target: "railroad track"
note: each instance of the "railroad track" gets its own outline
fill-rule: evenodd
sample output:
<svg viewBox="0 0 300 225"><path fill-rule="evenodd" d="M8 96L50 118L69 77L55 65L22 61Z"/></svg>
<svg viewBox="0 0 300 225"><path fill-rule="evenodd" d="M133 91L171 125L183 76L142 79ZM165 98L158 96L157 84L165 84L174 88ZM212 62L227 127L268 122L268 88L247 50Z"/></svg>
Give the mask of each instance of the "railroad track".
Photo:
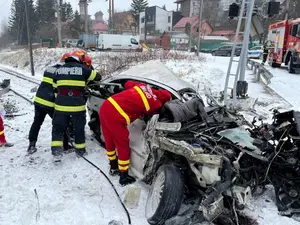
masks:
<svg viewBox="0 0 300 225"><path fill-rule="evenodd" d="M0 77L3 79L10 79L10 91L11 91L18 96L22 98L32 104L33 104L32 100L35 94L35 92L31 90L35 88L40 84L40 81L34 78L27 77L22 75L22 74L14 72L13 71L2 68L0 68Z"/></svg>

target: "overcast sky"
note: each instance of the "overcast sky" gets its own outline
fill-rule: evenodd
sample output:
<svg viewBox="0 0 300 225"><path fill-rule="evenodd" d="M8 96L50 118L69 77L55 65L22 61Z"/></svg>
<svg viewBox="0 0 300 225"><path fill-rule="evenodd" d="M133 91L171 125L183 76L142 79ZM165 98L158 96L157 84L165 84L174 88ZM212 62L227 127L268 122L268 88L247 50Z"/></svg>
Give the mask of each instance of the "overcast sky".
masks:
<svg viewBox="0 0 300 225"><path fill-rule="evenodd" d="M108 17L108 2L105 1L107 0L92 0L92 1L89 5L89 14L93 16L96 12L101 10L104 14L104 18L107 19ZM0 20L7 20L10 14L10 9L12 1L13 0L0 0L0 9L1 13L0 16ZM164 5L165 3L167 10L172 10L176 9L176 7L175 0L148 0L149 4L149 6L153 6L156 5L162 7L163 3ZM126 10L130 8L131 0L115 0L115 10L118 11L122 10ZM71 2L73 9L77 9L79 10L78 4L79 0L64 0L64 2Z"/></svg>

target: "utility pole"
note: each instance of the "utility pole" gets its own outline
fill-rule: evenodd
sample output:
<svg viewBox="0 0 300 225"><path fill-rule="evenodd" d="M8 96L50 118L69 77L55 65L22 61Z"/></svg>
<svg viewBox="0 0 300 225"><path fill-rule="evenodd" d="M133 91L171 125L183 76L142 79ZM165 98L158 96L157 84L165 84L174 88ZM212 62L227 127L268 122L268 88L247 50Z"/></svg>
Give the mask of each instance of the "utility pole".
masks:
<svg viewBox="0 0 300 225"><path fill-rule="evenodd" d="M62 35L61 20L61 6L62 0L57 0L56 5L57 3L56 8L57 18L58 38L58 43L59 41L58 46L61 47L62 47Z"/></svg>
<svg viewBox="0 0 300 225"><path fill-rule="evenodd" d="M200 42L202 27L202 23L203 7L203 0L199 0L200 2L199 11L198 26L198 36L197 51L197 56L199 56L200 48Z"/></svg>
<svg viewBox="0 0 300 225"><path fill-rule="evenodd" d="M112 10L112 4L111 0L107 0L109 1L109 33L111 33L112 27L112 12L111 14Z"/></svg>
<svg viewBox="0 0 300 225"><path fill-rule="evenodd" d="M255 0L250 0L248 4L246 15L247 19L245 21L245 26L244 35L243 46L240 57L241 64L241 70L239 76L239 80L241 81L245 81L245 73L247 65L247 59L248 51L249 39L251 30L252 18L253 13L254 5ZM236 93L236 89L234 89L235 94Z"/></svg>
<svg viewBox="0 0 300 225"><path fill-rule="evenodd" d="M285 20L288 20L289 16L290 0L286 0L286 5L285 16Z"/></svg>
<svg viewBox="0 0 300 225"><path fill-rule="evenodd" d="M89 34L88 29L88 4L87 0L84 0L84 4L85 20L85 43L84 41L85 45L86 50L88 47L88 32Z"/></svg>
<svg viewBox="0 0 300 225"><path fill-rule="evenodd" d="M33 55L32 46L31 35L29 23L28 6L28 0L24 0L25 6L25 12L27 28L28 41L29 49L30 59L31 71L31 75L33 76L35 75L33 59Z"/></svg>
<svg viewBox="0 0 300 225"><path fill-rule="evenodd" d="M111 14L112 24L112 28L114 31L114 0L110 0L112 1L111 7L112 7L111 11L112 10Z"/></svg>
<svg viewBox="0 0 300 225"><path fill-rule="evenodd" d="M144 43L146 44L147 30L147 18L148 20L147 15L147 7L145 10L145 20L144 33L144 37L145 35L144 39Z"/></svg>

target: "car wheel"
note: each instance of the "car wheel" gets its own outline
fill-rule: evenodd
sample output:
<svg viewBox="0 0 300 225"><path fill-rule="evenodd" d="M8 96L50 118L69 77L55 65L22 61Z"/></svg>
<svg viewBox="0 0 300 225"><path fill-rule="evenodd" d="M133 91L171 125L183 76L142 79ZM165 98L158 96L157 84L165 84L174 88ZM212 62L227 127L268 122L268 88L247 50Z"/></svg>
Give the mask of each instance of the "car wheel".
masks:
<svg viewBox="0 0 300 225"><path fill-rule="evenodd" d="M216 52L212 52L212 56L216 56Z"/></svg>
<svg viewBox="0 0 300 225"><path fill-rule="evenodd" d="M162 225L168 219L176 215L180 208L183 200L184 188L184 183L182 175L178 168L173 165L162 165L158 170L154 179L150 192L149 192L146 204L146 217L149 224L154 225Z"/></svg>
<svg viewBox="0 0 300 225"><path fill-rule="evenodd" d="M295 72L295 70L293 64L291 56L288 64L288 72L292 74L296 73Z"/></svg>
<svg viewBox="0 0 300 225"><path fill-rule="evenodd" d="M232 56L231 55L231 52L229 52L225 55L228 57Z"/></svg>
<svg viewBox="0 0 300 225"><path fill-rule="evenodd" d="M100 144L103 147L105 147L105 144L101 129L101 126L98 114L99 113L93 112L91 116L91 118L88 124L96 139Z"/></svg>

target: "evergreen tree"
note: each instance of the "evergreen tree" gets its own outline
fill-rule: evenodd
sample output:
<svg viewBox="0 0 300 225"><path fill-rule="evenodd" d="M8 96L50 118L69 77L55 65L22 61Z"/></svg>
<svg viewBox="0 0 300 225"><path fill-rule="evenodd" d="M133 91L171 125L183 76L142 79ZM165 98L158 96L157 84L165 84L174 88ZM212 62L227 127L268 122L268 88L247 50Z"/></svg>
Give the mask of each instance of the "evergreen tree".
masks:
<svg viewBox="0 0 300 225"><path fill-rule="evenodd" d="M165 3L162 7L165 11L166 9L167 11Z"/></svg>
<svg viewBox="0 0 300 225"><path fill-rule="evenodd" d="M66 2L62 4L61 7L61 20L64 22L68 20L73 20L74 18L74 14L72 6L70 3L71 2Z"/></svg>
<svg viewBox="0 0 300 225"><path fill-rule="evenodd" d="M36 9L38 20L39 25L42 26L46 25L47 24L51 24L56 21L55 12L56 12L55 7L55 0L37 0Z"/></svg>
<svg viewBox="0 0 300 225"><path fill-rule="evenodd" d="M8 29L9 27L10 34L14 40L16 40L20 45L24 45L28 43L27 27L26 20L25 4L24 0L13 0L11 8L11 14L9 20L9 24ZM33 0L27 0L28 17L30 29L30 34L32 38L35 35L36 31L36 14L33 2Z"/></svg>
<svg viewBox="0 0 300 225"><path fill-rule="evenodd" d="M133 15L135 20L135 27L139 26L139 22L140 20L139 15L141 12L145 11L145 10L148 6L148 0L132 0L131 6Z"/></svg>
<svg viewBox="0 0 300 225"><path fill-rule="evenodd" d="M76 10L74 14L74 18L73 20L69 25L68 29L71 36L75 38L78 38L80 34L84 33L85 29L85 23L83 19L81 17L78 11Z"/></svg>

